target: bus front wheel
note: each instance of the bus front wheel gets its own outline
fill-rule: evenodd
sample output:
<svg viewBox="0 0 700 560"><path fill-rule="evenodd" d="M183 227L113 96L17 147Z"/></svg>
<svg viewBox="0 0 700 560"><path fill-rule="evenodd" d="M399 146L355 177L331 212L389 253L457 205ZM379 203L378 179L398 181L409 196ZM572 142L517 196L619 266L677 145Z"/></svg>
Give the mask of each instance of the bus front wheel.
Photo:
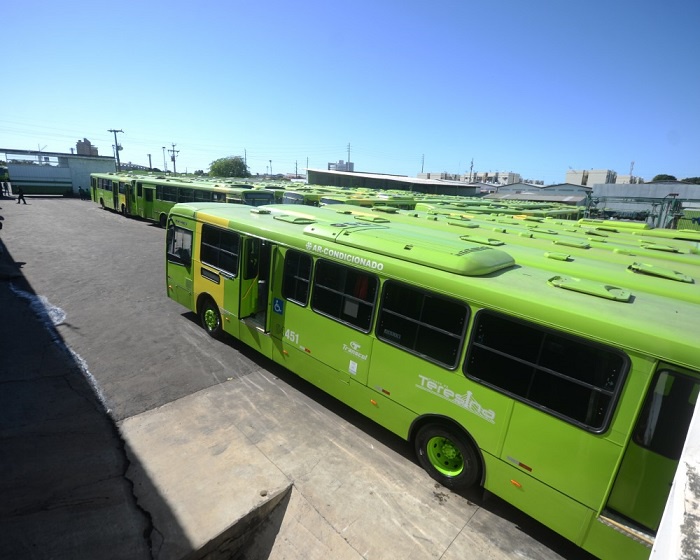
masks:
<svg viewBox="0 0 700 560"><path fill-rule="evenodd" d="M432 477L444 486L453 490L463 490L474 486L480 479L480 461L472 445L468 442L466 437L453 428L438 424L428 424L420 429L415 439L415 450L420 464L428 473Z"/></svg>
<svg viewBox="0 0 700 560"><path fill-rule="evenodd" d="M221 316L218 307L214 301L207 297L202 304L200 310L200 318L201 324L208 334L214 338L219 338L223 332L222 327Z"/></svg>

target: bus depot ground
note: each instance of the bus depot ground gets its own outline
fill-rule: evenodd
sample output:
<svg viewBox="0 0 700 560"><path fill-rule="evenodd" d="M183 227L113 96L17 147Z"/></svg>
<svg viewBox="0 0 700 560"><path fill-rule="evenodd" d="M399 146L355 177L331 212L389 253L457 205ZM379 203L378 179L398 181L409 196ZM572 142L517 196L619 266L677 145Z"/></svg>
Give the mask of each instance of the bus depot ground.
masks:
<svg viewBox="0 0 700 560"><path fill-rule="evenodd" d="M164 270L164 230L147 222L129 219L78 199L27 196L26 206L11 198L0 198L0 450L0 559L9 559L265 559L592 559L588 554L486 491L457 494L435 483L417 464L410 445L230 338L222 342L208 338L193 315L166 297Z"/></svg>

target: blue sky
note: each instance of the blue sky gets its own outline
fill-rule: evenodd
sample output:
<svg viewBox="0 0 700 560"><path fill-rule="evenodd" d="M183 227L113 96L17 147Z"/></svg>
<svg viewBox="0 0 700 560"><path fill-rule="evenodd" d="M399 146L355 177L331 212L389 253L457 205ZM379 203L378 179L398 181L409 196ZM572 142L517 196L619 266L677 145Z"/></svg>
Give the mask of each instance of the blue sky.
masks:
<svg viewBox="0 0 700 560"><path fill-rule="evenodd" d="M416 1L412 0L300 1L132 1L108 2L24 0L3 8L3 86L0 95L0 147L65 152L85 137L98 147L100 155L112 155L113 129L123 129L121 160L146 165L163 166L163 146L178 150L177 171L207 169L211 160L232 155L245 155L253 173L287 173L348 158L348 143L356 170L414 176L420 172L468 173L473 158L474 171L513 171L548 184L564 181L567 169L611 169L627 175L634 160L634 174L648 180L662 172L681 178L700 175L700 3L696 0L628 0L572 2L564 0Z"/></svg>

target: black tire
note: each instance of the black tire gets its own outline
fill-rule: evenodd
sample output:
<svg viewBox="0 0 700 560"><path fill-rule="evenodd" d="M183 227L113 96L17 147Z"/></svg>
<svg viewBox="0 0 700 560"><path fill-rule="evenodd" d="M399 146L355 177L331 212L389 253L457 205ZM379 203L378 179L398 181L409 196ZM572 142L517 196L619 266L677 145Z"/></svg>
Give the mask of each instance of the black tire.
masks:
<svg viewBox="0 0 700 560"><path fill-rule="evenodd" d="M161 214L159 218L159 224L161 228L165 229L167 220L167 216L165 214Z"/></svg>
<svg viewBox="0 0 700 560"><path fill-rule="evenodd" d="M101 197L100 200L100 204L103 210L105 209L105 204L103 199Z"/></svg>
<svg viewBox="0 0 700 560"><path fill-rule="evenodd" d="M214 301L207 296L202 303L199 312L200 323L207 333L212 337L217 339L221 338L223 331L221 317L218 307Z"/></svg>
<svg viewBox="0 0 700 560"><path fill-rule="evenodd" d="M428 473L431 477L447 488L454 490L465 490L480 482L481 476L481 465L478 455L473 446L462 433L457 430L441 424L428 424L419 430L414 441L416 455L420 464Z"/></svg>

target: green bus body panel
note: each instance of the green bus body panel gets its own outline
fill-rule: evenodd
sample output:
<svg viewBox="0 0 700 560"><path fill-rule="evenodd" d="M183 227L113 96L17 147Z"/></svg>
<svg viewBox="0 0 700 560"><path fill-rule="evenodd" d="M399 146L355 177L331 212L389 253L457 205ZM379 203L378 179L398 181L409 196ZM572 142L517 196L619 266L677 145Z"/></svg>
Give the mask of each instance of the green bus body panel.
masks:
<svg viewBox="0 0 700 560"><path fill-rule="evenodd" d="M589 525L594 522L594 512L590 509L548 486L509 464L485 454L484 458L486 473L485 488L502 498L527 514L537 519L547 519L547 525L552 529L578 545L582 545L584 535Z"/></svg>
<svg viewBox="0 0 700 560"><path fill-rule="evenodd" d="M195 312L200 296L212 297L220 308L225 330L285 367L405 439L412 437L412 428L424 419L449 419L477 443L485 465L484 487L588 550L608 558L647 558L649 549L597 519L608 506L630 511L640 523L658 515L669 488L661 487L641 504L639 487L672 476L673 462L642 480L633 467L639 460L654 468L658 461L645 459L628 443L659 360L698 372L697 338L700 303L643 287L642 279L695 290L697 284L623 270L622 277L641 279L632 287L605 282L605 273L582 280L563 272L579 258L575 252L592 250L572 246L571 261L543 256L523 261L539 239L499 232L521 244L485 245L464 239L464 230L434 220L416 230L409 217L355 221L353 214L329 208L268 206L262 209L212 203L175 205L170 215L194 232L193 263L189 269L167 262L168 284L191 282L191 300L180 298ZM385 280L398 280L469 304L469 326L482 308L625 351L630 360L621 397L604 432L593 433L464 376L462 367L469 339L467 335L454 371L376 338L373 327L367 334L282 297L284 257L289 248L353 267ZM249 290L253 298L260 287L256 282L223 277L215 284L200 275L199 244L202 222L241 232L241 239L265 238L273 246L269 296L263 325L256 325L245 315L258 307L251 301L239 312ZM550 280L559 275L579 289L561 289ZM598 262L622 266L621 256L608 251L611 260ZM168 295L180 301L175 289Z"/></svg>
<svg viewBox="0 0 700 560"><path fill-rule="evenodd" d="M600 472L613 472L622 452L622 446L610 441L605 436L593 435L575 426L551 416L530 406L516 401L512 414L505 443L500 457L503 461L526 466L521 468L521 472L529 472L533 477L594 510L599 509L604 502L609 480L600 476ZM537 434L538 438L533 438L532 434ZM595 464L595 468L588 467Z"/></svg>

